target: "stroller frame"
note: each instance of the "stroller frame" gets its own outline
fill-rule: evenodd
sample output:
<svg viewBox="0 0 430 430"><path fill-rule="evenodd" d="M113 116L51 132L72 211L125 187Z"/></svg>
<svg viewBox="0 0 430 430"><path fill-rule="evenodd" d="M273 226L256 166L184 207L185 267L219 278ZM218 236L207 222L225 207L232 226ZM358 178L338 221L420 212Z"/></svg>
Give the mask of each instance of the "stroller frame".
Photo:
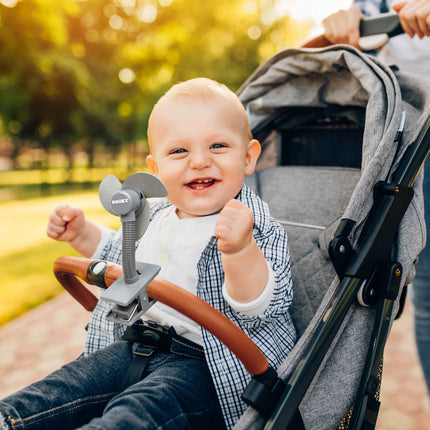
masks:
<svg viewBox="0 0 430 430"><path fill-rule="evenodd" d="M374 399L375 389L385 343L390 327L390 316L393 311L394 302L400 293L402 268L399 262L392 262L391 251L399 224L413 196L413 184L430 150L430 117L414 144L410 146L390 182L378 182L374 189L374 203L357 244L357 248L353 250L347 238L352 228L350 220L342 220L330 245L330 256L341 280L333 297L332 306L318 326L312 339L305 351L299 365L286 383L286 387L265 426L265 430L297 428L297 417L298 407L349 308L361 290L361 302L367 306L377 306L376 315L365 366L356 401L353 407L348 429L371 428L375 426L380 403Z"/></svg>

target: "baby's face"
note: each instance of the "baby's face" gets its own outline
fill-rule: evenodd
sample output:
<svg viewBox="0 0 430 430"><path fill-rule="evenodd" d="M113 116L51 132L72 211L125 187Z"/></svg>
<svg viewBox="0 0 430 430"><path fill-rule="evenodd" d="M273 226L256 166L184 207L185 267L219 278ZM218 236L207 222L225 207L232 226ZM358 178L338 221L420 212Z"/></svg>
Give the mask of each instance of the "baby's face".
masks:
<svg viewBox="0 0 430 430"><path fill-rule="evenodd" d="M218 213L228 201L236 196L242 187L245 175L251 174L254 170L256 161L260 152L260 146L258 142L249 138L236 107L222 99L216 99L204 102L183 97L174 97L156 113L152 134L152 155L148 157L148 163L151 169L164 183L168 190L168 198L177 209L177 215L181 218L203 216Z"/></svg>

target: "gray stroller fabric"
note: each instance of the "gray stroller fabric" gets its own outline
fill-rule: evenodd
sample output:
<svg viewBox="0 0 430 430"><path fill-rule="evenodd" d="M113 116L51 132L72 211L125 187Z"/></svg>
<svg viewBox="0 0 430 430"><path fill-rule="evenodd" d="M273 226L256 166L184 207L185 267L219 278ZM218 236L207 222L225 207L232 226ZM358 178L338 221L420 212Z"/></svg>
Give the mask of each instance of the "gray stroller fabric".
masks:
<svg viewBox="0 0 430 430"><path fill-rule="evenodd" d="M276 139L268 139L256 174L248 179L249 185L256 190L269 205L273 216L283 223L288 232L294 289L292 316L301 337L296 346L277 371L284 380L292 374L318 322L327 311L338 280L328 256L327 247L341 217L357 222L350 236L351 244L355 244L373 201L373 187L376 182L387 179L408 147L417 137L430 113L430 91L419 78L386 67L373 57L365 55L351 47L341 45L322 49L290 49L281 52L267 61L247 80L238 93L248 112L252 129L268 121L281 111L293 117L299 107L325 108L329 106L344 107L347 113L351 107L362 108L365 114L361 169L302 166L278 166L279 157ZM353 305L301 405L300 409L306 429L336 429L352 406L360 380L373 324L374 309ZM414 262L425 243L425 230L422 191L422 178L418 177L414 185L414 197L399 227L397 242L392 257L403 265L402 285L409 283L414 277ZM250 407L236 425L235 429L257 429L264 427L264 420ZM403 110L407 114L402 144L398 152L394 143Z"/></svg>

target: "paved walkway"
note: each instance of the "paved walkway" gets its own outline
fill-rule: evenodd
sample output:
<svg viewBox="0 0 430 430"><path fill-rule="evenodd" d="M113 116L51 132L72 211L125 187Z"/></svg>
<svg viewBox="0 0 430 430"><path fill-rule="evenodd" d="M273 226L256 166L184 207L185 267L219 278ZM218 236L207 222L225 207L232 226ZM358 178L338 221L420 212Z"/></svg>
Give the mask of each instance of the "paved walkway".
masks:
<svg viewBox="0 0 430 430"><path fill-rule="evenodd" d="M83 349L85 334L84 328L90 315L68 295L63 294L0 329L0 398L11 393L27 384L39 379L79 355ZM417 358L413 336L413 323L410 303L408 302L402 318L395 323L386 347L384 363L384 374L382 384L382 405L376 430L430 430L430 413L428 407L429 403Z"/></svg>

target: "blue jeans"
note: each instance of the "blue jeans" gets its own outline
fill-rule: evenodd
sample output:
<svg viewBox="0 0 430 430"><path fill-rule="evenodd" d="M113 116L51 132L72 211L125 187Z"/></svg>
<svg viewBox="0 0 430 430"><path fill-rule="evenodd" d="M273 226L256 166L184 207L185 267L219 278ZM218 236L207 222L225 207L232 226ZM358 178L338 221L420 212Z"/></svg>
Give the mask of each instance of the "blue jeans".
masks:
<svg viewBox="0 0 430 430"><path fill-rule="evenodd" d="M429 241L427 238L427 244L425 249L420 253L416 269L416 276L413 282L412 297L414 308L415 335L418 353L423 371L428 391L430 394L430 250ZM428 237L430 234L430 159L424 163L424 173L423 188L424 198L425 220Z"/></svg>
<svg viewBox="0 0 430 430"><path fill-rule="evenodd" d="M82 357L66 365L45 378L0 401L0 413L12 429L74 429L78 428L91 430L170 429L225 429L225 427L216 393L206 361L168 353L158 353L152 356L145 370L143 379L119 393L118 388L121 384L126 370L132 359L131 342L119 341L86 357Z"/></svg>

